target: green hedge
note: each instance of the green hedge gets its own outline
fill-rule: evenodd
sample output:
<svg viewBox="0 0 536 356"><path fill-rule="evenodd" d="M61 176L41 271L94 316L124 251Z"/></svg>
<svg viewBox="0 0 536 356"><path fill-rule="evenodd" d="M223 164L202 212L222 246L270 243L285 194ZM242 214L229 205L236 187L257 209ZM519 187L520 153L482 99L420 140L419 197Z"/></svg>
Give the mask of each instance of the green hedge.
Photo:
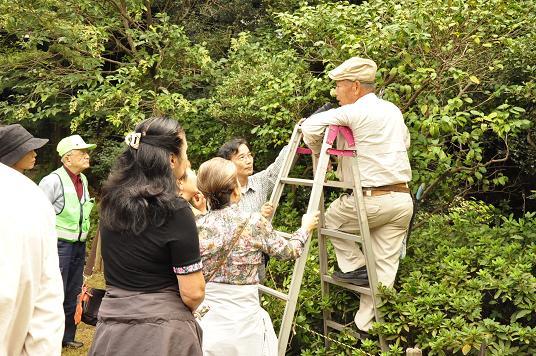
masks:
<svg viewBox="0 0 536 356"><path fill-rule="evenodd" d="M375 325L372 334L382 334L391 341L390 355L402 355L405 349L417 345L430 355L477 354L481 347L486 347L489 355L531 355L536 353L536 223L535 214L528 214L522 219L502 217L491 207L478 202L463 201L445 215L426 216L427 224L412 234L408 247L408 256L402 261L395 290L382 288L384 295L383 311L386 321ZM308 355L325 354L324 340L309 330L322 332L322 307L332 307L334 318L351 325L358 304L358 297L350 292L333 287L329 298L321 299L318 263L318 247L315 239L309 256L297 310L290 352ZM328 354L375 354L379 352L377 343L372 339L361 343L350 335L332 333L331 337L345 344L363 350L359 351L335 343L331 344ZM268 273L269 284L273 286L289 286L293 264L271 260ZM274 325L279 326L283 304L269 297L264 297L263 305L274 319ZM281 215L287 214L288 220L297 221L297 213L290 202L282 206ZM335 266L334 255L330 245L330 266Z"/></svg>

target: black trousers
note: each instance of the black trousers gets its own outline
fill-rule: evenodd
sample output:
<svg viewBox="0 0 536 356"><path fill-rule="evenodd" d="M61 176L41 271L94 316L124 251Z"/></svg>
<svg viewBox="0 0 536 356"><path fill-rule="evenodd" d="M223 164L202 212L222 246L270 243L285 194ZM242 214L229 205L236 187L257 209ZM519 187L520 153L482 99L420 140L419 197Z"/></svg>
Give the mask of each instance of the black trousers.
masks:
<svg viewBox="0 0 536 356"><path fill-rule="evenodd" d="M80 293L83 282L83 271L84 267L86 246L85 242L78 242L72 243L64 241L58 240L57 247L58 247L59 263L61 273L63 281L64 299L63 305L65 316L65 329L63 339L63 343L74 341L77 327L74 322L74 316L77 302L77 298Z"/></svg>

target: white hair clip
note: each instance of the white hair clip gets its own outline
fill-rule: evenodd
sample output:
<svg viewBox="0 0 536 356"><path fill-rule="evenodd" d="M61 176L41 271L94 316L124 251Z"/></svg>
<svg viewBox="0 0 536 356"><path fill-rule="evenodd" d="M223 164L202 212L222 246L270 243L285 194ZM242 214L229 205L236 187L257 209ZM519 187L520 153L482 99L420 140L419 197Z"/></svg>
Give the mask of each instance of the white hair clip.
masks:
<svg viewBox="0 0 536 356"><path fill-rule="evenodd" d="M125 138L125 142L131 147L137 150L141 141L142 134L140 133L133 132L128 134L127 134Z"/></svg>

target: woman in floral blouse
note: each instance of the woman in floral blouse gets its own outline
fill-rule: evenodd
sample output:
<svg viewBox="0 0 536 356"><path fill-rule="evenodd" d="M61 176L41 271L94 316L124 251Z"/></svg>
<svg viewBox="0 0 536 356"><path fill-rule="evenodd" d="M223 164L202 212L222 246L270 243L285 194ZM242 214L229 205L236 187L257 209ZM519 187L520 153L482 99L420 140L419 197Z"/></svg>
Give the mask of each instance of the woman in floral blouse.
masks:
<svg viewBox="0 0 536 356"><path fill-rule="evenodd" d="M237 179L235 165L230 161L220 158L214 158L201 165L198 174L198 187L205 197L209 206L209 212L197 219L201 254L206 282L205 301L203 305L211 308L200 322L204 332L203 339L203 350L205 355L277 355L277 340L269 315L260 306L258 294L258 275L257 270L261 264L263 252L280 259L289 260L298 258L302 252L304 244L311 232L318 225L318 214L302 216L302 226L288 240L276 234L271 225L260 213L242 213L235 204L240 200L240 185Z"/></svg>

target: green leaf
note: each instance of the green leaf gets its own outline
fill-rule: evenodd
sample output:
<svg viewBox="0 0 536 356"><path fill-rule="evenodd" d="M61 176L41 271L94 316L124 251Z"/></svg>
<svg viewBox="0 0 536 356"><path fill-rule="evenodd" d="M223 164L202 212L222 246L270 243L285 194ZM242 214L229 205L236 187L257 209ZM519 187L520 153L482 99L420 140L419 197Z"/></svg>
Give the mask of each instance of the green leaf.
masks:
<svg viewBox="0 0 536 356"><path fill-rule="evenodd" d="M467 355L470 351L472 347L470 346L472 345L467 344L462 347L462 353L465 355Z"/></svg>
<svg viewBox="0 0 536 356"><path fill-rule="evenodd" d="M475 76L473 76L475 75L471 76L470 75L469 80L472 82L476 84L480 84L480 80Z"/></svg>
<svg viewBox="0 0 536 356"><path fill-rule="evenodd" d="M519 319L523 317L532 313L532 310L528 309L524 309L517 312L512 315L511 322L514 322Z"/></svg>
<svg viewBox="0 0 536 356"><path fill-rule="evenodd" d="M428 105L424 104L425 105L420 106L420 110L422 115L425 115L428 109Z"/></svg>

